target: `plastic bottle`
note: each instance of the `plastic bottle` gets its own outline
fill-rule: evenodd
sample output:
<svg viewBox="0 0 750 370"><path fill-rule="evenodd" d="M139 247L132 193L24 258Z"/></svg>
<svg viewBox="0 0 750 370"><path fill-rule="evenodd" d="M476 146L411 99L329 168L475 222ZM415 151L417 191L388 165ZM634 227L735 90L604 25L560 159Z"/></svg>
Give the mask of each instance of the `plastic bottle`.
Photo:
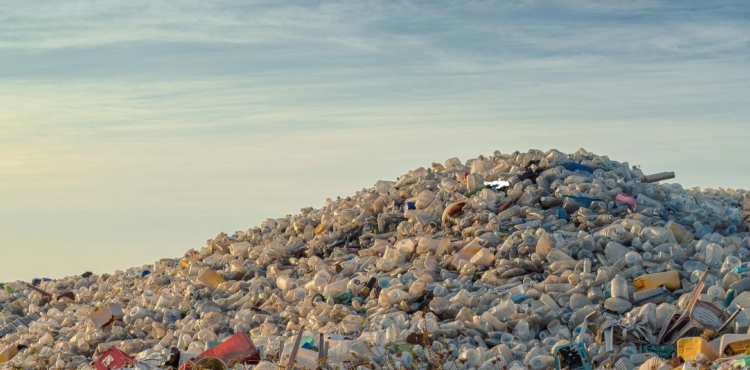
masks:
<svg viewBox="0 0 750 370"><path fill-rule="evenodd" d="M547 355L539 355L534 357L529 361L528 365L534 370L541 370L550 368L554 366L554 357Z"/></svg>
<svg viewBox="0 0 750 370"><path fill-rule="evenodd" d="M518 336L521 340L530 340L534 334L531 329L528 322L524 319L521 319L518 323L514 329L514 335Z"/></svg>
<svg viewBox="0 0 750 370"><path fill-rule="evenodd" d="M608 261L611 263L615 263L618 260L622 258L628 253L628 249L624 246L618 243L610 241L606 246L604 251Z"/></svg>
<svg viewBox="0 0 750 370"><path fill-rule="evenodd" d="M288 275L280 275L276 280L276 284L279 289L286 290L292 290L297 288L297 284L296 279L293 278Z"/></svg>
<svg viewBox="0 0 750 370"><path fill-rule="evenodd" d="M656 302L662 300L665 295L669 293L669 290L663 287L653 288L634 292L633 297L633 305L639 305L648 302Z"/></svg>
<svg viewBox="0 0 750 370"><path fill-rule="evenodd" d="M614 279L612 280L610 289L612 297L618 298L626 300L629 300L629 292L626 280L620 275L616 275Z"/></svg>
<svg viewBox="0 0 750 370"><path fill-rule="evenodd" d="M581 293L573 293L570 298L569 307L574 311L578 310L592 303L587 296Z"/></svg>
<svg viewBox="0 0 750 370"><path fill-rule="evenodd" d="M691 273L695 271L705 271L708 267L708 266L699 261L695 260L689 260L684 262L682 266L684 271Z"/></svg>
<svg viewBox="0 0 750 370"><path fill-rule="evenodd" d="M706 248L704 260L705 263L712 268L718 268L722 263L724 259L723 254L723 247L716 243L710 243Z"/></svg>
<svg viewBox="0 0 750 370"><path fill-rule="evenodd" d="M632 267L640 264L642 260L642 258L640 254L634 251L627 252L624 258L628 266Z"/></svg>
<svg viewBox="0 0 750 370"><path fill-rule="evenodd" d="M332 297L341 294L347 290L347 286L349 281L345 279L335 281L325 286L322 293L326 297Z"/></svg>
<svg viewBox="0 0 750 370"><path fill-rule="evenodd" d="M750 290L750 277L748 277L733 283L731 284L730 285L730 289L734 290L737 295L738 295L743 292Z"/></svg>
<svg viewBox="0 0 750 370"><path fill-rule="evenodd" d="M642 275L646 272L645 271L641 265L639 264L636 265L628 268L622 271L622 276L628 278L632 278L637 277Z"/></svg>
<svg viewBox="0 0 750 370"><path fill-rule="evenodd" d="M670 247L670 253L671 257L675 262L680 263L680 264L685 262L688 258L686 253L682 247L678 244L675 244Z"/></svg>
<svg viewBox="0 0 750 370"><path fill-rule="evenodd" d="M723 288L719 285L714 285L709 287L707 291L707 295L713 300L717 300L722 299L724 298L725 292Z"/></svg>
<svg viewBox="0 0 750 370"><path fill-rule="evenodd" d="M730 255L725 258L721 268L719 272L722 275L729 273L732 270L741 266L743 264L742 263L741 259L735 256Z"/></svg>
<svg viewBox="0 0 750 370"><path fill-rule="evenodd" d="M501 343L505 345L511 345L514 341L514 335L506 332L501 335Z"/></svg>

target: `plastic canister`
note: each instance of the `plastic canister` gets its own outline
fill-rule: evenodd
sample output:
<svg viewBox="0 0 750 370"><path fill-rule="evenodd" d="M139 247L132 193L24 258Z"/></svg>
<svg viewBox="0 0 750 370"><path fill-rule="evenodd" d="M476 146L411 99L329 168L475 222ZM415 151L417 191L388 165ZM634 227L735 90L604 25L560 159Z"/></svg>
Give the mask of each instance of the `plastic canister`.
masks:
<svg viewBox="0 0 750 370"><path fill-rule="evenodd" d="M323 292L322 292L324 296L329 297L335 296L340 294L346 291L349 280L343 279L331 283L324 287Z"/></svg>
<svg viewBox="0 0 750 370"><path fill-rule="evenodd" d="M490 250L486 248L481 248L470 260L470 262L483 267L491 265L495 261L494 254Z"/></svg>
<svg viewBox="0 0 750 370"><path fill-rule="evenodd" d="M451 263L452 268L458 268L460 261L470 261L482 248L481 243L480 245L478 241L474 240L465 246L456 254Z"/></svg>
<svg viewBox="0 0 750 370"><path fill-rule="evenodd" d="M698 359L698 356L702 354L708 361L712 361L719 357L718 351L704 339L700 337L689 337L685 338L682 338L677 341L677 355L686 360L690 360L694 361Z"/></svg>
<svg viewBox="0 0 750 370"><path fill-rule="evenodd" d="M212 289L216 289L218 285L226 281L224 278L214 272L212 269L208 268L195 280L203 285Z"/></svg>
<svg viewBox="0 0 750 370"><path fill-rule="evenodd" d="M642 275L632 280L636 291L646 290L662 286L673 291L680 289L681 285L678 271L666 271L666 272Z"/></svg>
<svg viewBox="0 0 750 370"><path fill-rule="evenodd" d="M9 361L14 357L15 357L18 352L16 345L11 344L7 347L1 352L0 353L0 363L3 363Z"/></svg>
<svg viewBox="0 0 750 370"><path fill-rule="evenodd" d="M276 284L279 289L285 290L289 290L296 289L298 285L297 284L296 279L295 279L288 275L280 275L276 280Z"/></svg>
<svg viewBox="0 0 750 370"><path fill-rule="evenodd" d="M369 279L365 276L358 275L351 278L348 282L346 288L354 295L358 295L363 289L367 283Z"/></svg>

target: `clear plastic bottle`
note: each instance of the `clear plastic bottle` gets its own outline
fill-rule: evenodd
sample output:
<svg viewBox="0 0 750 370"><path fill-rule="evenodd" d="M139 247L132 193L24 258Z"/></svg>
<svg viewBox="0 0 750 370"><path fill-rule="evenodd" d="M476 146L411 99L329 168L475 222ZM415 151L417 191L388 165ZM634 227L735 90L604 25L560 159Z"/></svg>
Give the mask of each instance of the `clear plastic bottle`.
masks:
<svg viewBox="0 0 750 370"><path fill-rule="evenodd" d="M616 275L614 279L612 280L610 289L612 297L618 298L626 300L629 300L629 292L627 282L621 275Z"/></svg>
<svg viewBox="0 0 750 370"><path fill-rule="evenodd" d="M501 343L506 345L509 346L513 343L515 338L513 334L509 333L506 332L501 335Z"/></svg>
<svg viewBox="0 0 750 370"><path fill-rule="evenodd" d="M716 243L710 243L706 248L704 260L705 263L712 268L717 268L722 265L724 258L723 253L723 247Z"/></svg>
<svg viewBox="0 0 750 370"><path fill-rule="evenodd" d="M634 291L633 298L633 303L637 305L642 304L646 302L654 302L662 300L665 295L669 293L667 289L663 287L654 288L635 292Z"/></svg>
<svg viewBox="0 0 750 370"><path fill-rule="evenodd" d="M518 323L514 329L514 334L523 340L528 341L535 335L531 329L529 323L525 319L521 319Z"/></svg>
<svg viewBox="0 0 750 370"><path fill-rule="evenodd" d="M618 260L622 258L628 253L628 249L624 246L618 243L610 241L606 246L604 251L608 261L611 263L615 263Z"/></svg>
<svg viewBox="0 0 750 370"><path fill-rule="evenodd" d="M633 251L631 251L625 254L625 261L628 266L632 267L640 264L642 260L642 256L637 252Z"/></svg>
<svg viewBox="0 0 750 370"><path fill-rule="evenodd" d="M709 287L707 291L707 295L713 300L719 300L724 298L725 292L723 288L719 285L714 285Z"/></svg>
<svg viewBox="0 0 750 370"><path fill-rule="evenodd" d="M670 247L670 250L671 258L678 263L684 263L687 259L688 258L686 253L684 249L678 244L675 244Z"/></svg>
<svg viewBox="0 0 750 370"><path fill-rule="evenodd" d="M537 355L530 360L528 364L531 369L536 370L540 370L547 369L553 367L555 362L553 357L549 355Z"/></svg>
<svg viewBox="0 0 750 370"><path fill-rule="evenodd" d="M708 267L707 265L699 261L695 260L686 260L682 265L684 271L691 273L695 271L705 271Z"/></svg>
<svg viewBox="0 0 750 370"><path fill-rule="evenodd" d="M728 273L734 269L739 267L742 265L742 261L739 257L730 255L725 258L721 268L719 272L721 276Z"/></svg>

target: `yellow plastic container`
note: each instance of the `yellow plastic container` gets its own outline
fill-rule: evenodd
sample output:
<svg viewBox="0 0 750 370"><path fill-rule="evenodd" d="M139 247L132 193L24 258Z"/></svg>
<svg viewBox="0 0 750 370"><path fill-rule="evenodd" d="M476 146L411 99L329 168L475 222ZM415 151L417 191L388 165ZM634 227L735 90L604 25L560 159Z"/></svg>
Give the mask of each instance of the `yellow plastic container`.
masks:
<svg viewBox="0 0 750 370"><path fill-rule="evenodd" d="M718 351L704 339L699 337L680 338L677 342L677 352L678 356L685 360L689 360L694 361L698 359L697 357L701 354L709 361L715 361L719 356Z"/></svg>
<svg viewBox="0 0 750 370"><path fill-rule="evenodd" d="M633 280L633 284L636 291L640 291L659 287L663 286L672 291L677 290L681 288L679 273L676 271L668 271L666 272L643 275Z"/></svg>
<svg viewBox="0 0 750 370"><path fill-rule="evenodd" d="M197 279L196 281L203 285L212 289L216 289L220 284L227 281L221 276L217 274L211 269L206 269Z"/></svg>
<svg viewBox="0 0 750 370"><path fill-rule="evenodd" d="M719 343L718 352L723 356L734 356L746 353L750 348L750 335L746 334L725 334L721 336Z"/></svg>
<svg viewBox="0 0 750 370"><path fill-rule="evenodd" d="M14 357L17 355L18 351L16 346L12 344L7 347L1 352L0 353L0 363L4 363L9 361Z"/></svg>
<svg viewBox="0 0 750 370"><path fill-rule="evenodd" d="M200 255L196 253L192 254L188 257L183 258L180 262L180 266L183 268L187 268L190 264L191 261L196 261L200 259Z"/></svg>
<svg viewBox="0 0 750 370"><path fill-rule="evenodd" d="M468 244L461 249L456 255L452 261L450 265L454 268L458 268L460 264L460 261L464 260L468 262L483 248L476 240L474 240Z"/></svg>
<svg viewBox="0 0 750 370"><path fill-rule="evenodd" d="M682 226L678 224L673 221L669 221L665 227L670 230L673 234L678 243L683 244L688 243L694 240L694 235L689 231Z"/></svg>

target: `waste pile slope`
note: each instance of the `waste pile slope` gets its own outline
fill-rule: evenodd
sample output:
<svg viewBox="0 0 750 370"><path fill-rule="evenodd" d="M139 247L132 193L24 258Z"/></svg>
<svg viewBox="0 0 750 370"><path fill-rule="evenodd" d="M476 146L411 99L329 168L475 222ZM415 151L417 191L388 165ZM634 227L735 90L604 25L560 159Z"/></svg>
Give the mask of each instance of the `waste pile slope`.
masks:
<svg viewBox="0 0 750 370"><path fill-rule="evenodd" d="M420 369L590 369L612 367L619 369L657 369L743 366L750 363L749 317L743 309L750 304L750 241L743 215L744 190L686 189L671 181L675 173L644 174L639 168L582 150L568 155L556 150L483 156L463 162L456 158L407 172L393 181L380 181L345 198L327 199L321 208L302 208L299 214L264 221L259 226L229 235L222 233L179 258L166 258L128 271L8 283L0 291L0 367L38 369L277 368Z"/></svg>

